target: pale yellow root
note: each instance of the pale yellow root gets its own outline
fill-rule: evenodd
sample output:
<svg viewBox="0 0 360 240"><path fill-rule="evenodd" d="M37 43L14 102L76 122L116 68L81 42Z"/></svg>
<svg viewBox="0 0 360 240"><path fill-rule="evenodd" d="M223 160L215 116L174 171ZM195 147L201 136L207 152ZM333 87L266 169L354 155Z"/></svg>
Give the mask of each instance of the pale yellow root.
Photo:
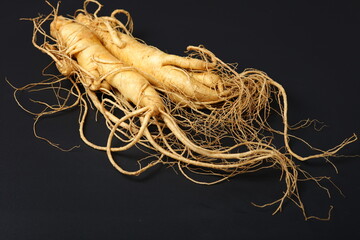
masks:
<svg viewBox="0 0 360 240"><path fill-rule="evenodd" d="M302 161L313 158L333 156L344 146L353 141L356 137L347 140L337 147L308 157L301 157L291 150L289 140L292 136L288 132L286 93L282 87L262 72L252 69L248 69L241 73L237 73L234 67L224 63L204 47L189 47L188 51L196 52L186 58L167 54L153 47L145 45L132 37L132 23L130 15L124 10L115 10L110 17L97 17L101 6L96 0L87 0L75 19L65 18L57 15L57 8L53 8L53 13L47 17L34 19L34 33L33 42L36 47L51 57L62 74L75 79L74 84L83 84L86 93L79 94L79 87L75 95L83 107L82 116L80 120L80 135L84 142L95 149L106 151L111 164L121 173L129 175L137 175L160 163L177 166L185 177L199 184L208 184L217 183L243 173L252 172L271 167L280 169L285 183L284 193L279 199L263 206L278 204L275 212L281 211L285 199L289 199L302 209L305 218L313 218L307 216L298 192L297 183L300 175L304 180L313 180L322 187L318 182L323 178L314 178L294 164L292 156ZM134 171L125 170L113 156L113 152L124 151L139 144L157 152L156 159ZM104 117L110 131L106 145L96 144L86 138L84 131L84 124L88 109L88 102L94 106ZM275 131L266 121L273 109L270 104L274 95L280 107L279 113L284 123L284 131ZM264 131L283 135L285 146L281 151L272 144L273 136L264 135ZM191 173L216 176L220 178L212 182L198 181L186 173L187 169ZM50 37L40 26L52 18ZM94 14L89 14L85 8L91 2L99 5ZM114 17L118 14L125 14L129 19L125 25ZM40 46L36 42L36 34L44 36L44 43ZM112 146L114 137L126 144L118 147ZM42 103L50 109L49 114L57 112L60 108ZM228 138L234 142L230 147L222 144ZM123 112L124 116L119 118L115 114L116 110ZM97 94L99 91L104 94L101 100ZM49 38L54 44L48 43ZM171 159L164 160L164 156Z"/></svg>
<svg viewBox="0 0 360 240"><path fill-rule="evenodd" d="M175 55L167 54L154 47L145 44L138 41L130 35L114 30L111 26L107 18L93 18L90 15L78 14L75 20L80 23L84 24L94 31L106 48L116 57L124 63L135 68L145 76L151 84L164 90L178 92L190 99L201 102L220 101L221 97L215 88L221 85L221 81L218 75L212 73L208 70L215 67L216 62L210 62L198 59L181 57ZM189 46L188 50L203 52L211 56L211 60L214 61L215 57L208 50L198 47ZM135 52L138 54L133 54Z"/></svg>

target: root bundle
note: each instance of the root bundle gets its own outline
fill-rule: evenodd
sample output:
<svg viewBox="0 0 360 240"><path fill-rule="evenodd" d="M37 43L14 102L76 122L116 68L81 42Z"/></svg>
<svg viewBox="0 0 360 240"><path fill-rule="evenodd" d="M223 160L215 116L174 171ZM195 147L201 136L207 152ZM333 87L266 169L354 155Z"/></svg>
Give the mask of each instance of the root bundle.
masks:
<svg viewBox="0 0 360 240"><path fill-rule="evenodd" d="M116 10L109 16L98 16L103 5L94 0L86 0L82 9L78 10L74 17L63 17L58 15L58 6L52 8L51 14L32 19L34 26L33 45L51 57L62 75L41 83L35 83L15 90L54 89L58 104L39 103L46 107L41 113L30 112L38 118L78 106L82 109L79 124L80 136L87 145L98 150L105 151L111 163L119 172L129 175L138 175L158 164L165 164L177 167L185 177L197 183L210 185L226 180L239 174L257 171L267 167L279 169L286 186L282 196L277 200L265 205L277 205L275 213L281 210L285 200L290 199L302 209L305 219L310 218L306 213L299 195L297 184L299 180L312 180L319 184L321 178L316 178L298 167L296 161L304 161L314 158L326 158L335 156L340 149L358 138L354 135L330 150L324 151L313 148L318 153L304 157L299 155L292 150L289 143L290 139L299 139L289 133L290 126L287 119L288 103L285 89L263 72L255 69L245 69L242 73L237 72L235 66L223 62L203 46L188 46L188 56L181 57L165 53L136 39L132 35L133 24L130 14L124 10ZM87 138L84 129L85 120L89 110L94 108L102 115L109 130L108 141L102 145L97 145ZM150 152L152 159L145 164L139 164L139 170L125 170L119 161L114 158L114 153L127 150L135 146ZM275 130L267 119L273 114L282 119L283 129ZM209 182L194 178L195 174L216 176L216 180ZM275 136L281 136L284 146L277 146L273 143ZM90 13L87 9L88 4L94 4L98 7L94 13ZM121 13L128 18L125 24L116 18ZM51 32L47 33L43 27L50 22ZM123 144L119 147L113 146L115 139ZM70 81L70 87L64 87L62 81ZM65 97L59 95L60 91L67 93Z"/></svg>

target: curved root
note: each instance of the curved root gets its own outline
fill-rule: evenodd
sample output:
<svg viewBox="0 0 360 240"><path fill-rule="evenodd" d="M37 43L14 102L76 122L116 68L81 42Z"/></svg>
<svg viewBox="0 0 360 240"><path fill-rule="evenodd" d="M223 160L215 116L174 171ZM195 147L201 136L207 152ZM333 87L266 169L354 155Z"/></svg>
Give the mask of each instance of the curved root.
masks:
<svg viewBox="0 0 360 240"><path fill-rule="evenodd" d="M53 59L59 69L66 77L46 82L31 84L24 87L15 89L15 100L17 92L31 89L35 87L52 88L54 84L59 83L64 79L69 79L72 85L67 94L76 97L76 101L67 106L69 97L61 99L57 91L63 90L63 86L53 90L60 103L53 105L38 101L36 102L45 106L45 111L34 113L19 105L28 112L39 117L72 108L78 105L83 106L79 124L80 137L90 147L106 152L111 163L119 172L129 175L138 175L159 163L172 165L176 164L181 173L188 179L196 183L209 185L221 182L242 173L258 171L264 168L275 168L280 169L286 188L283 194L279 199L267 204L256 206L263 207L278 204L274 213L281 211L285 199L289 199L302 209L305 219L314 218L306 215L298 190L297 184L300 174L304 180L313 180L321 187L319 178L315 178L297 166L292 159L303 161L315 158L327 158L336 155L340 149L357 139L356 134L330 150L324 151L311 147L307 142L294 136L289 133L290 127L287 119L288 109L287 95L283 87L263 72L255 69L247 69L237 74L235 67L220 60L211 52L202 46L197 47L189 46L186 50L191 51L186 58L168 54L162 65L172 66L217 94L211 101L201 101L177 90L173 90L159 85L153 86L163 95L164 109L155 114L148 107L138 108L126 99L116 90L103 83L106 76L99 77L83 69L67 54L71 51L65 48L62 43L48 35L41 27L44 23L57 17L58 5L49 16L32 19L34 26L33 45ZM114 31L121 31L131 37L133 26L130 14L124 10L116 10L108 17L97 17L102 6L97 0L86 0L82 9L77 11L98 24L103 23L116 44ZM156 159L134 171L125 170L112 156L113 152L123 151L139 144L158 153ZM84 132L84 124L88 111L88 104L92 104L104 118L110 132L106 144L102 146L94 143L87 139ZM320 152L306 157L301 156L292 151L289 143L291 138L305 142L309 147ZM274 113L280 116L284 126L282 131L273 129L268 121L269 116ZM218 180L207 182L194 179L187 174L185 168L191 173L218 176ZM154 81L149 74L131 66L113 71L135 70L149 80L149 86ZM284 145L280 148L273 145L274 135L282 135ZM119 147L112 147L113 137L127 144ZM98 5L94 13L89 13L87 7L90 2ZM116 18L116 14L124 14L128 21L124 24ZM44 42L40 44L36 43L37 35L43 36ZM115 110L123 111L124 117L116 117ZM95 91L104 93L101 102ZM82 85L85 89L81 91L78 85ZM308 126L307 122L297 127ZM122 46L119 38L118 48Z"/></svg>

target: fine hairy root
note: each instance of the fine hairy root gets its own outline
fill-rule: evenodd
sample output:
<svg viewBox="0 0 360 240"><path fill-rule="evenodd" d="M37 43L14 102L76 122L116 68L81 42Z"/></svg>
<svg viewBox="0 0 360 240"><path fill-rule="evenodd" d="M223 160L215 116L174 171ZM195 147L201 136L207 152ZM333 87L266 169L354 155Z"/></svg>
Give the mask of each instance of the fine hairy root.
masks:
<svg viewBox="0 0 360 240"><path fill-rule="evenodd" d="M240 174L257 171L266 168L275 168L280 170L286 187L279 199L263 206L276 205L275 213L281 210L285 201L290 199L301 209L305 219L316 218L307 215L298 190L298 180L312 180L321 187L320 181L325 178L311 176L294 162L318 158L334 157L346 145L356 140L358 136L354 135L334 148L325 151L317 149L289 133L291 129L287 120L288 105L287 96L283 87L263 72L255 69L245 69L242 73L237 72L235 66L225 63L203 46L191 46L187 48L188 56L182 57L165 53L136 39L132 35L133 23L130 15L127 11L120 9L113 11L110 16L97 16L103 6L95 0L86 0L82 9L77 10L74 17L58 16L59 5L52 7L52 12L48 15L31 19L34 25L33 42L34 46L51 57L62 76L53 76L46 82L30 84L22 88L17 88L15 92L29 90L53 90L58 103L53 105L42 102L36 102L46 107L39 113L29 112L38 118L78 106L82 109L79 121L79 130L81 139L92 148L106 152L111 163L119 172L129 175L138 175L160 163L177 167L186 178L196 183L209 185L223 181ZM96 144L86 137L84 126L89 110L94 108L102 115L109 130L108 140L101 145ZM139 169L126 170L115 157L113 153L127 150L135 146L148 153L151 160L139 162ZM312 155L303 157L293 151L290 146L290 139L302 141L317 152ZM283 123L283 130L276 130L269 124L268 117L273 114L277 115ZM208 182L195 177L202 175L215 176L215 180ZM275 146L273 142L276 135L283 139L283 146ZM128 18L125 24L115 17L121 13ZM88 11L87 7L91 3L98 7L93 14ZM50 34L44 30L44 25L50 23ZM62 81L68 81L71 86L65 86ZM122 146L114 146L115 141L120 142ZM307 126L308 121L298 127Z"/></svg>

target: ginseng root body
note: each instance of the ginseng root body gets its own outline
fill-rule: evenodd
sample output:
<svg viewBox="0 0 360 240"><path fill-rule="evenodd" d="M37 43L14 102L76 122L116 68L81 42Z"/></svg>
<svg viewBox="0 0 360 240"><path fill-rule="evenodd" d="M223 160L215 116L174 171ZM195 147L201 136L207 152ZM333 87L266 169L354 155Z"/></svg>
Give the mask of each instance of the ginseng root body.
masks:
<svg viewBox="0 0 360 240"><path fill-rule="evenodd" d="M305 218L309 218L300 198L297 185L299 178L303 180L314 180L318 185L322 178L316 178L299 168L294 159L303 161L315 158L327 158L335 155L341 148L357 139L355 135L328 151L317 150L315 154L303 157L292 151L289 143L290 139L300 139L288 133L290 128L287 119L288 102L284 88L263 72L253 69L247 69L240 73L235 72L235 68L221 61L211 52L202 46L197 47L189 46L187 50L196 52L185 57L165 53L156 48L145 44L135 39L131 34L132 22L129 14L124 10L116 10L109 16L97 17L102 6L95 0L85 0L83 9L78 10L76 16L72 17L59 16L57 6L49 16L32 19L34 26L33 45L50 56L63 76L52 78L48 81L31 84L15 90L44 89L54 88L57 104L38 103L46 106L44 111L37 113L26 110L36 116L36 122L41 117L69 109L80 104L81 110L79 133L86 144L98 150L105 151L112 165L123 174L137 175L160 163L178 167L179 171L187 178L196 183L209 185L223 181L242 173L252 172L271 167L281 170L285 186L282 197L264 206L277 204L276 212L280 211L286 199L290 199L301 208ZM92 105L103 117L110 132L106 143L96 144L87 138L84 129L85 120L89 110ZM145 164L139 161L139 168L135 170L127 170L122 167L119 160L113 158L114 153L128 150L135 145L153 152ZM284 126L283 131L273 129L267 120L271 113L278 114ZM216 180L207 182L194 179L198 174L216 176ZM280 135L285 146L277 147L273 144L274 135ZM128 17L128 24L124 24L114 17L121 12ZM98 7L94 14L88 12L86 6L90 3L95 3ZM43 25L50 22L50 35L43 29ZM65 80L71 82L71 88L66 88L60 83ZM112 145L114 137L123 145L116 147ZM76 102L69 104L70 96L76 97ZM62 91L67 92L67 97L60 97ZM38 43L39 37L43 37L44 42ZM307 126L311 122L307 121L301 127ZM274 102L278 109L274 111Z"/></svg>
<svg viewBox="0 0 360 240"><path fill-rule="evenodd" d="M221 89L222 85L221 78L212 72L216 64L216 60L214 55L204 48L189 46L187 50L199 51L205 55L209 55L213 62L192 58L187 58L165 53L158 49L140 42L130 35L115 30L111 28L111 23L102 18L94 19L79 13L75 19L78 22L84 24L90 28L96 34L107 49L121 61L129 66L133 66L139 71L146 75L150 83L157 87L183 94L186 97L192 100L202 102L212 102L221 100L221 93L217 90Z"/></svg>

